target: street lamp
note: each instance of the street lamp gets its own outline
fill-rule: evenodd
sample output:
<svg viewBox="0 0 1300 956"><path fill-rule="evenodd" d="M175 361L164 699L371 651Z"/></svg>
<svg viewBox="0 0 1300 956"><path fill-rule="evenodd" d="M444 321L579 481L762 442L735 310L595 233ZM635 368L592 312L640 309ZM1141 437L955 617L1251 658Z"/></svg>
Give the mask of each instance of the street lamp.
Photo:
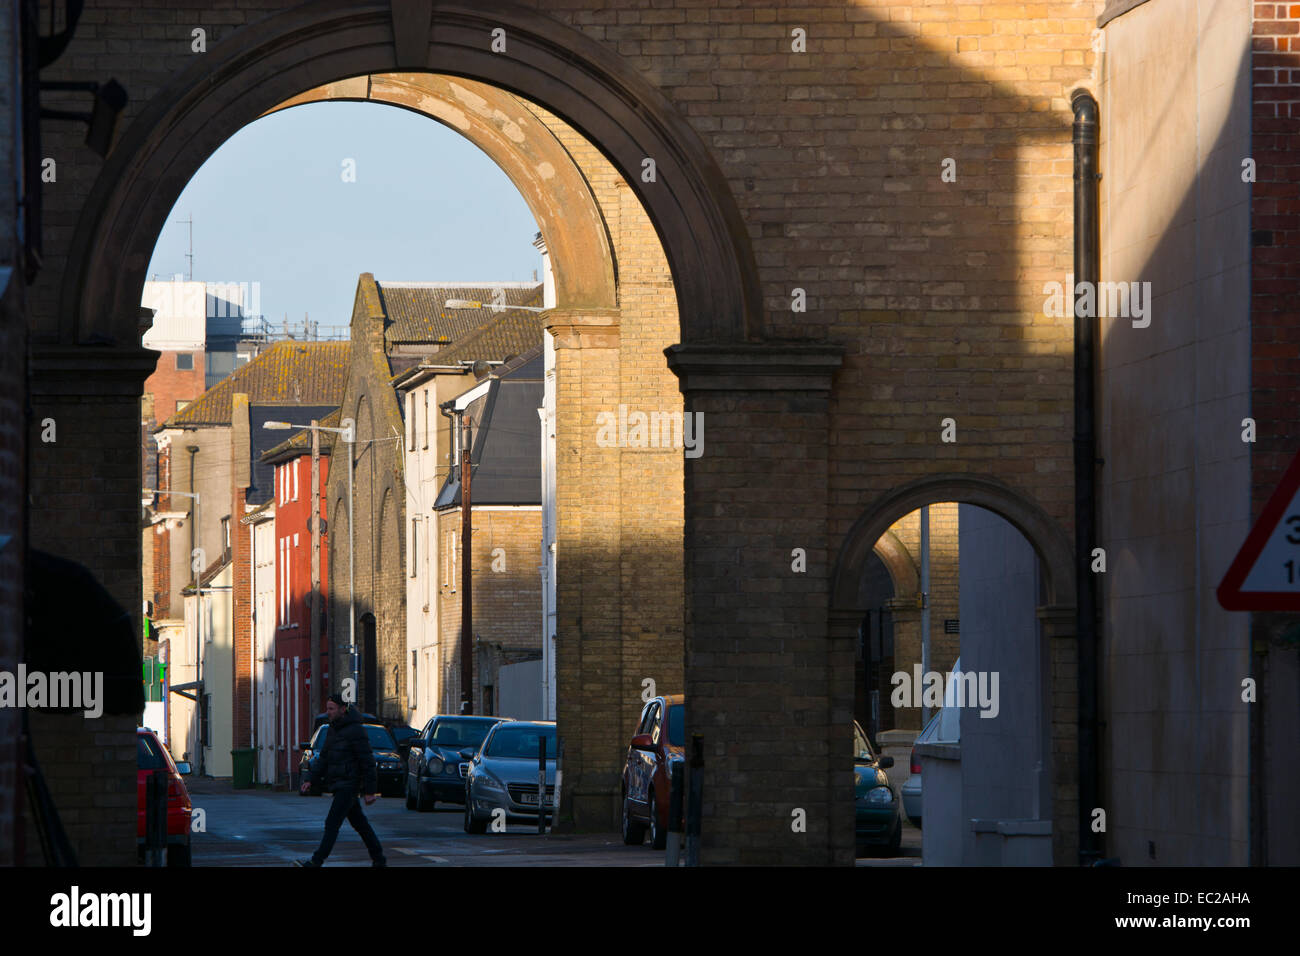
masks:
<svg viewBox="0 0 1300 956"><path fill-rule="evenodd" d="M264 423L263 428L274 430L301 429L313 431L314 454L316 448L315 433L321 431L339 434L348 445L348 514L349 536L349 643L350 667L354 691L358 681L358 658L355 640L354 540L353 523L353 509L354 419L344 417L339 428L316 425L303 426L281 421L269 421ZM313 523L317 521L317 502L312 502ZM312 622L312 642L318 640L315 621ZM312 669L319 668L319 660L313 659ZM312 687L320 687L320 681L318 676ZM312 651L316 658L320 655L318 648Z"/></svg>
<svg viewBox="0 0 1300 956"><path fill-rule="evenodd" d="M500 305L472 300L454 299L449 299L444 302L444 308L457 309L478 309L489 308L494 311L511 310L521 310L537 312L550 311L546 308L515 305Z"/></svg>

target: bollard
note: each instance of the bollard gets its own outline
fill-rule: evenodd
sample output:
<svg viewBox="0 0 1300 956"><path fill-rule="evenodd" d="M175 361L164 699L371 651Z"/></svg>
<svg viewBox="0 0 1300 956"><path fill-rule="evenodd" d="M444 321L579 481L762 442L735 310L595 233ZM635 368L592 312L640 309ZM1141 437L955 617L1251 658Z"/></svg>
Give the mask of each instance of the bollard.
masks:
<svg viewBox="0 0 1300 956"><path fill-rule="evenodd" d="M681 857L684 761L674 760L670 765L670 797L668 831L666 853L666 865L672 867L680 866Z"/></svg>
<svg viewBox="0 0 1300 956"><path fill-rule="evenodd" d="M699 734L692 734L692 744L691 769L689 783L689 796L686 819L686 865L691 867L699 865L699 850L703 796L703 769L704 765L703 736Z"/></svg>

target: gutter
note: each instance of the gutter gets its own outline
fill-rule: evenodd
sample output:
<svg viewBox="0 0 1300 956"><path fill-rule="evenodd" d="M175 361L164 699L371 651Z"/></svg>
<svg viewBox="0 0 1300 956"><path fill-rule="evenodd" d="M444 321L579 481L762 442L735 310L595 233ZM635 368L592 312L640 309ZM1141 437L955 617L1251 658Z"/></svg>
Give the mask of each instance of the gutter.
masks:
<svg viewBox="0 0 1300 956"><path fill-rule="evenodd" d="M1102 858L1101 835L1091 829L1092 810L1099 806L1098 607L1097 576L1091 571L1092 553L1096 545L1096 475L1095 390L1096 319L1078 315L1076 300L1074 326L1074 447L1078 712L1078 816L1080 865L1092 865ZM1099 112L1096 100L1085 90L1078 90L1072 95L1074 164L1073 173L1074 248L1073 253L1075 283L1089 283L1094 290L1099 277L1098 135Z"/></svg>

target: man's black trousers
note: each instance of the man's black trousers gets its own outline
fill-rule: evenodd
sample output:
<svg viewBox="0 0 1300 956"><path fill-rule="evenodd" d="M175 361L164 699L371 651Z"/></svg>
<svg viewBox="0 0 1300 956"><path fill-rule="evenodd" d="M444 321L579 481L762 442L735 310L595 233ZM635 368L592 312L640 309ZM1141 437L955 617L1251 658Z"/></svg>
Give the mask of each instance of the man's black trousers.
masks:
<svg viewBox="0 0 1300 956"><path fill-rule="evenodd" d="M318 866L324 863L331 852L345 818L362 839L369 853L372 862L384 862L385 859L381 845L363 811L357 791L349 788L334 790L332 803L326 818L324 834L320 845L311 860Z"/></svg>

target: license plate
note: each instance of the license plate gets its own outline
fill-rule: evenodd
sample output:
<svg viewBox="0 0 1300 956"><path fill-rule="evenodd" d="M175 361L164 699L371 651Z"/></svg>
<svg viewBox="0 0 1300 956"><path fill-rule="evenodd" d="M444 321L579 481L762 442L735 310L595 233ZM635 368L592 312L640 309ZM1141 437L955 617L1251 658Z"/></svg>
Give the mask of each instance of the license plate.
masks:
<svg viewBox="0 0 1300 956"><path fill-rule="evenodd" d="M520 794L519 802L522 804L529 804L534 805L538 804L538 795L529 793ZM553 803L553 796L547 802L548 806Z"/></svg>

